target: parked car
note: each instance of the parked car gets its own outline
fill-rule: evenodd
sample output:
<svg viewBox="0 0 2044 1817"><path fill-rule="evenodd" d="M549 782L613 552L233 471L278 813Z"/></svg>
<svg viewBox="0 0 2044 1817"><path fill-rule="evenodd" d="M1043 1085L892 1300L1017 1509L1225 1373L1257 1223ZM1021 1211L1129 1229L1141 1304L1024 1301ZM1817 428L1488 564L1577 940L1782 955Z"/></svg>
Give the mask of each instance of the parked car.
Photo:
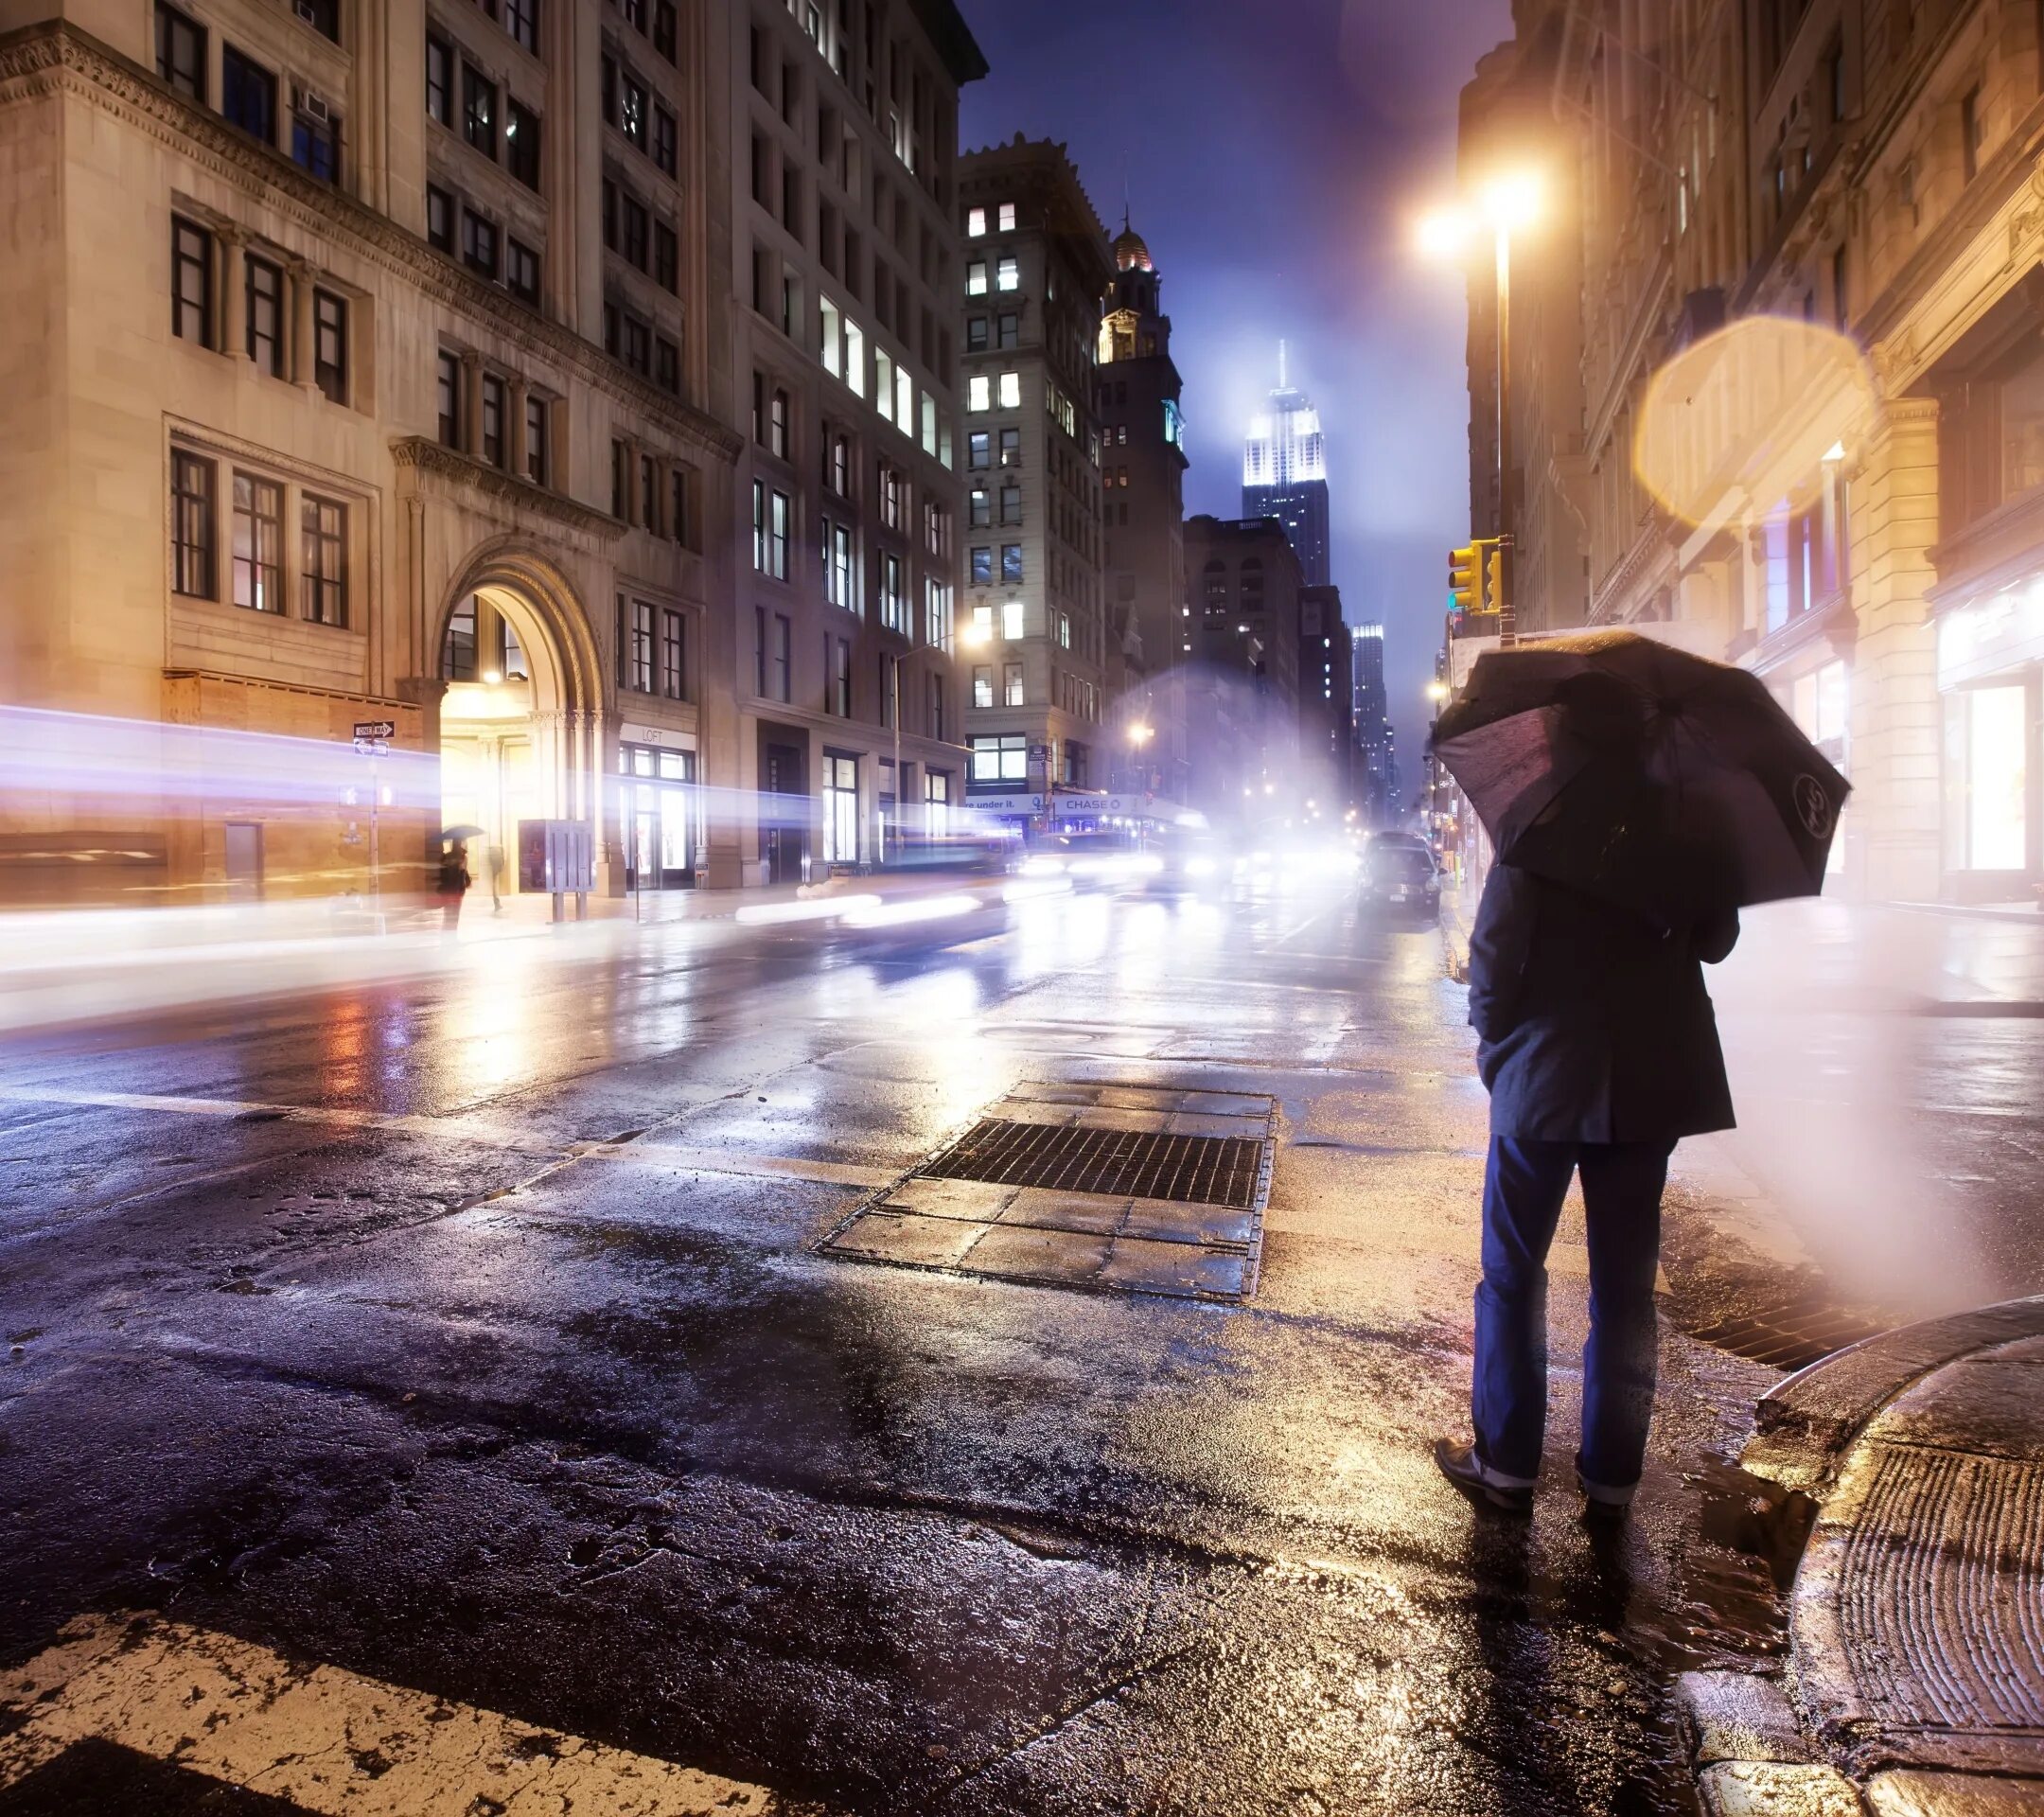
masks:
<svg viewBox="0 0 2044 1817"><path fill-rule="evenodd" d="M1423 841L1412 836L1383 835L1373 839L1364 857L1361 897L1365 908L1396 909L1432 919L1438 915L1440 893L1440 873L1433 855Z"/></svg>

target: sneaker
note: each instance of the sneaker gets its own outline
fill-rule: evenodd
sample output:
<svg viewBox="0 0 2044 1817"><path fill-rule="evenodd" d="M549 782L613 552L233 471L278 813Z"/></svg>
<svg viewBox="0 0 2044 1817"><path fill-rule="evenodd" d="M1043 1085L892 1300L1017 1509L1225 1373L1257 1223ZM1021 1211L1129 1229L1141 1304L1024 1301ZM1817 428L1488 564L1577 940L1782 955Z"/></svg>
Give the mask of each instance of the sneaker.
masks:
<svg viewBox="0 0 2044 1817"><path fill-rule="evenodd" d="M1530 1515L1533 1506L1532 1485L1499 1475L1477 1456L1473 1445L1442 1438L1436 1441L1433 1455L1438 1470L1456 1489L1479 1506L1517 1515Z"/></svg>
<svg viewBox="0 0 2044 1817"><path fill-rule="evenodd" d="M1637 1486L1617 1488L1593 1483L1577 1470L1577 1482L1584 1499L1583 1517L1590 1520L1616 1522L1627 1518Z"/></svg>

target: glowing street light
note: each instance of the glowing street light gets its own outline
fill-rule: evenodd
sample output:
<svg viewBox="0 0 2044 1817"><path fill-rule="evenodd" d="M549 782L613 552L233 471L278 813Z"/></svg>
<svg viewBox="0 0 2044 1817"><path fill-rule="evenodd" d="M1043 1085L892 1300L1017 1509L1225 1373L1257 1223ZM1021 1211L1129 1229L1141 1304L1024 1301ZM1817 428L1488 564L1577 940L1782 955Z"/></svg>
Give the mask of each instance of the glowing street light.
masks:
<svg viewBox="0 0 2044 1817"><path fill-rule="evenodd" d="M1138 721L1129 726L1127 733L1128 740L1132 746L1140 749L1148 744L1154 735L1154 729L1147 723Z"/></svg>
<svg viewBox="0 0 2044 1817"><path fill-rule="evenodd" d="M1444 701L1449 697L1451 690L1445 681L1437 678L1426 684L1425 694L1428 699L1436 703Z"/></svg>
<svg viewBox="0 0 2044 1817"><path fill-rule="evenodd" d="M1483 229L1489 229L1494 248L1497 324L1496 371L1500 582L1498 602L1500 646L1510 647L1516 644L1513 589L1510 419L1507 397L1509 379L1509 277L1511 235L1527 229L1540 218L1544 187L1539 172L1528 168L1495 173L1469 202L1433 212L1418 221L1416 238L1421 253L1441 261L1463 261L1480 245Z"/></svg>

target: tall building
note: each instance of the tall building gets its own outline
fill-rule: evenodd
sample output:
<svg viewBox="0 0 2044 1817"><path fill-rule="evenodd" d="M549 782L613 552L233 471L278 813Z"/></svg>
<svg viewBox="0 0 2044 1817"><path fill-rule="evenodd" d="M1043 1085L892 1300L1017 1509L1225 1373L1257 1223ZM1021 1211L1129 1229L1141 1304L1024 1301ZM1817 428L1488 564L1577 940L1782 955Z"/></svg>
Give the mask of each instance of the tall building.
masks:
<svg viewBox="0 0 2044 1817"><path fill-rule="evenodd" d="M956 589L964 493L957 424L955 293L966 269L956 219L956 90L986 69L951 6L897 2L868 6L864 31L841 9L730 6L731 193L738 283L730 341L744 443L734 490L736 546L749 549L732 662L720 677L737 702L738 802L756 805L755 824L740 828L745 882L785 883L883 857L905 830L942 829L964 793L963 695L954 668Z"/></svg>
<svg viewBox="0 0 2044 1817"><path fill-rule="evenodd" d="M1171 353L1171 319L1161 309L1161 279L1146 244L1126 221L1112 248L1115 268L1100 333L1098 396L1102 439L1103 562L1109 628L1135 637L1144 669L1139 697L1128 709L1152 734L1139 751L1153 790L1171 802L1184 802L1189 782L1189 752L1183 671L1192 652L1185 568L1183 486L1187 467L1181 379Z"/></svg>
<svg viewBox="0 0 2044 1817"><path fill-rule="evenodd" d="M1329 500L1324 444L1319 415L1306 396L1289 385L1286 349L1280 342L1278 388L1270 394L1268 409L1252 419L1244 450L1242 508L1244 520L1269 516L1281 521L1297 556L1307 585L1323 586L1330 583Z"/></svg>
<svg viewBox="0 0 2044 1817"><path fill-rule="evenodd" d="M965 721L973 788L986 799L1108 787L1117 762L1109 715L1110 651L1101 576L1101 455L1093 369L1103 297L1112 269L1106 235L1063 145L1017 137L1013 142L966 154L960 162L957 206L964 239L961 326L967 501L963 659L971 683Z"/></svg>
<svg viewBox="0 0 2044 1817"><path fill-rule="evenodd" d="M1354 801L1357 768L1353 706L1354 655L1352 633L1344 619L1339 590L1330 586L1301 589L1298 660L1301 775L1300 784L1307 814L1327 823L1339 822Z"/></svg>
<svg viewBox="0 0 2044 1817"><path fill-rule="evenodd" d="M16 326L0 359L0 569L10 577L0 650L10 702L62 714L72 737L135 753L134 775L5 807L0 872L23 894L56 873L132 902L415 888L447 823L478 825L469 856L518 890L520 826L546 819L584 829L598 890L751 882L769 870L755 805L763 720L795 727L804 765L775 809L784 855L828 850L819 523L824 396L811 377L834 306L864 309L861 384L829 399L856 458L854 558L864 575L899 552L903 587L945 582L943 559L881 514L883 459L906 475L901 511L958 498L943 458L951 360L926 326L959 269L951 194L956 85L984 68L949 0L913 0L794 19L737 5L319 0L71 5L15 0L0 41L0 282ZM892 744L868 675L854 716L828 742L855 763L858 827L869 825ZM911 650L873 589L839 615L865 649ZM921 773L963 767L955 730L926 737L910 679L908 717ZM876 409L881 356L907 365L914 441ZM907 674L942 679L949 665L919 618ZM753 478L769 480L759 534L744 555Z"/></svg>
<svg viewBox="0 0 2044 1817"><path fill-rule="evenodd" d="M1262 820L1278 790L1292 791L1299 777L1301 593L1305 585L1299 561L1281 525L1267 518L1231 521L1198 514L1185 523L1186 560L1193 597L1194 669L1189 683L1188 710L1195 732L1192 753L1192 803L1216 818Z"/></svg>
<svg viewBox="0 0 2044 1817"><path fill-rule="evenodd" d="M1351 694L1357 760L1360 768L1356 790L1357 803L1370 825L1383 825L1394 819L1396 774L1393 735L1384 669L1384 631L1382 623L1368 622L1352 628L1353 679Z"/></svg>

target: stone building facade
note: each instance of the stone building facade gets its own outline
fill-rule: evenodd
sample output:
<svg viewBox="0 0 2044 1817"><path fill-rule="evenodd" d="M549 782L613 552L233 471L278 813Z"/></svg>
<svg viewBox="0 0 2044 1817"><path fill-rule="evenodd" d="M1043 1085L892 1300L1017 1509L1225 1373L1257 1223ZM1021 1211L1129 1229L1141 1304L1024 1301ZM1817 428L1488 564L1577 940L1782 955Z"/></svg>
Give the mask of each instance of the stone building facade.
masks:
<svg viewBox="0 0 2044 1817"><path fill-rule="evenodd" d="M479 826L468 856L516 891L520 823L562 819L589 829L598 892L756 877L759 816L736 679L752 665L739 472L749 422L736 338L732 150L753 9L738 5L329 0L6 0L0 7L0 273L16 326L0 357L1 570L9 577L0 646L10 705L146 732L132 785L52 786L5 808L16 893L39 895L38 865L63 873L69 892L168 902L414 888L446 823ZM855 77L878 64L869 122L920 80L925 120L941 132L958 77L980 66L948 5L864 6ZM362 726L392 729L355 782L333 766ZM803 41L808 82L854 93L828 48Z"/></svg>
<svg viewBox="0 0 2044 1817"><path fill-rule="evenodd" d="M1307 582L1282 520L1273 518L1227 521L1200 514L1187 520L1185 535L1196 664L1188 709L1198 731L1193 752L1192 803L1215 820L1258 827L1268 825L1273 812L1301 800L1300 784L1302 597Z"/></svg>
<svg viewBox="0 0 2044 1817"><path fill-rule="evenodd" d="M1580 267L1579 330L1590 623L1679 620L1720 653L1755 670L1856 785L1834 857L1842 891L1872 900L2030 898L2044 880L2044 54L2036 9L2008 0L1822 0L1564 9L1521 0L1506 61L1553 102L1544 131L1577 203ZM1641 480L1657 425L1644 421L1655 373L1700 346L1715 359L1724 404L1691 494L1672 503ZM1784 321L1849 351L1846 377L1800 388L1794 433L1756 403L1768 391L1748 352ZM1527 463L1568 455L1563 423L1526 435Z"/></svg>
<svg viewBox="0 0 2044 1817"><path fill-rule="evenodd" d="M957 222L963 235L963 278L953 322L961 337L965 483L962 665L970 682L965 722L975 791L1006 801L1064 789L1104 791L1117 762L1108 705L1117 668L1103 596L1101 451L1094 367L1104 295L1112 268L1105 232L1063 146L1018 136L1013 142L971 152L960 160Z"/></svg>

